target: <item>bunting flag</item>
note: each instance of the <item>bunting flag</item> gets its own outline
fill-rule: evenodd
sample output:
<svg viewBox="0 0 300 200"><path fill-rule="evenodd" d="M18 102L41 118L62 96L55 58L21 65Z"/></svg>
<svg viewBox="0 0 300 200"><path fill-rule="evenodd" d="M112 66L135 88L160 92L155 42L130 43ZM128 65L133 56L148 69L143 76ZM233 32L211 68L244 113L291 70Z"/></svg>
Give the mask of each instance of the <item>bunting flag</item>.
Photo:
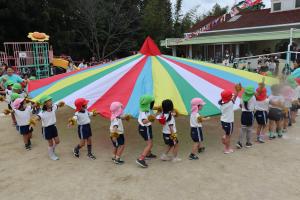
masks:
<svg viewBox="0 0 300 200"><path fill-rule="evenodd" d="M28 88L30 97L36 102L44 95L50 95L54 102L64 101L70 107L75 108L74 103L75 99L80 98L85 98L89 100L88 107L89 110L96 110L105 117L110 117L110 104L115 101L121 102L125 108L125 112L137 117L139 110L139 100L142 95L148 94L155 96L155 105L160 105L164 99L171 99L174 103L175 108L182 114L187 115L190 111L190 102L193 97L201 97L206 103L200 114L207 116L216 115L220 113L218 102L220 98L220 93L224 90L234 90L235 84L240 83L244 86L252 85L257 87L263 76L253 73L208 63L200 62L192 60L162 55L151 38L147 38L139 54L132 56L110 63L59 75L40 80L30 81ZM270 93L270 85L277 83L276 79L266 77L266 86ZM236 104L238 108L240 98L238 98Z"/></svg>

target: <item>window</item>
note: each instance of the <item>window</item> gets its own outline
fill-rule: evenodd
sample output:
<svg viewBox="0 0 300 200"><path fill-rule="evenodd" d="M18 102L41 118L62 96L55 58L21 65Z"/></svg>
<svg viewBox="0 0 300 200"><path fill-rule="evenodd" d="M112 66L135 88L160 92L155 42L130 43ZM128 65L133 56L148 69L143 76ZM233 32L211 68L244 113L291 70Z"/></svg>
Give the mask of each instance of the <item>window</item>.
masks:
<svg viewBox="0 0 300 200"><path fill-rule="evenodd" d="M280 11L281 9L281 2L277 3L274 3L273 6L273 11Z"/></svg>
<svg viewBox="0 0 300 200"><path fill-rule="evenodd" d="M296 0L296 3L295 8L300 8L300 0Z"/></svg>

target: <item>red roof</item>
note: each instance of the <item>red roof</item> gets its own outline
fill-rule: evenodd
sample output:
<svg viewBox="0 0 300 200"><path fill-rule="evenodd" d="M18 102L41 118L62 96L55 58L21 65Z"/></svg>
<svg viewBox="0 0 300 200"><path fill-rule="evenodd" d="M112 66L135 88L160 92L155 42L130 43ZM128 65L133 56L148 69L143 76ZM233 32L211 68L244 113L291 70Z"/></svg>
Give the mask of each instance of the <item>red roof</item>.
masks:
<svg viewBox="0 0 300 200"><path fill-rule="evenodd" d="M211 22L217 18L219 17L217 16L209 16L204 19L196 23L189 31L192 32L196 31L206 25Z"/></svg>
<svg viewBox="0 0 300 200"><path fill-rule="evenodd" d="M237 20L233 22L229 22L228 17L226 22L220 23L214 26L211 30L218 30L235 29L239 28L256 27L261 26L276 25L294 23L300 22L300 9L277 12L275 12L271 13L271 9L261 9L263 10L251 11L244 11L240 13L241 17L237 19ZM197 24L202 24L199 22L191 29L194 31L198 29L194 28L194 27L198 27ZM205 21L205 24L203 26L207 24ZM213 21L214 17L212 20L209 21ZM205 18L203 21L206 20Z"/></svg>

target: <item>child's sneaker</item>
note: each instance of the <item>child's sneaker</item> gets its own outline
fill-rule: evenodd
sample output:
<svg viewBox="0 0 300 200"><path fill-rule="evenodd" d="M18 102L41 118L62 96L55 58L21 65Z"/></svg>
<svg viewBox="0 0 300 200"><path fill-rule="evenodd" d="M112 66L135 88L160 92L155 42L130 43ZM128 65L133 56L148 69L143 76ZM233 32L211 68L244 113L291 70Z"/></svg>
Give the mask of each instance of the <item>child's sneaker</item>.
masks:
<svg viewBox="0 0 300 200"><path fill-rule="evenodd" d="M282 133L278 133L277 132L278 138L282 138L283 134L282 136Z"/></svg>
<svg viewBox="0 0 300 200"><path fill-rule="evenodd" d="M144 158L149 159L153 159L157 158L157 156L151 153Z"/></svg>
<svg viewBox="0 0 300 200"><path fill-rule="evenodd" d="M119 158L117 159L116 160L115 158L114 163L120 165L124 164L124 161Z"/></svg>
<svg viewBox="0 0 300 200"><path fill-rule="evenodd" d="M89 153L88 155L87 153L87 157L93 160L97 159L96 158L92 153Z"/></svg>
<svg viewBox="0 0 300 200"><path fill-rule="evenodd" d="M234 152L233 149L225 149L224 152L224 154L229 154Z"/></svg>
<svg viewBox="0 0 300 200"><path fill-rule="evenodd" d="M287 133L287 129L283 129L282 132L283 133Z"/></svg>
<svg viewBox="0 0 300 200"><path fill-rule="evenodd" d="M183 160L177 157L174 157L172 160L172 162L179 162Z"/></svg>
<svg viewBox="0 0 300 200"><path fill-rule="evenodd" d="M79 158L79 151L75 148L74 147L73 152L74 156L78 158Z"/></svg>
<svg viewBox="0 0 300 200"><path fill-rule="evenodd" d="M136 163L143 168L147 168L148 166L145 161L146 160L142 160L138 159L137 158Z"/></svg>
<svg viewBox="0 0 300 200"><path fill-rule="evenodd" d="M189 160L198 160L199 158L199 157L192 153L189 155Z"/></svg>
<svg viewBox="0 0 300 200"><path fill-rule="evenodd" d="M257 136L257 142L260 143L265 143L263 139L261 139L263 138L259 136L258 138Z"/></svg>
<svg viewBox="0 0 300 200"><path fill-rule="evenodd" d="M243 148L243 144L242 146L241 142L237 142L236 147L239 149Z"/></svg>
<svg viewBox="0 0 300 200"><path fill-rule="evenodd" d="M246 144L246 148L251 148L252 147L252 143L248 142Z"/></svg>
<svg viewBox="0 0 300 200"><path fill-rule="evenodd" d="M205 147L201 147L198 149L198 153L203 153L205 151Z"/></svg>
<svg viewBox="0 0 300 200"><path fill-rule="evenodd" d="M271 131L269 134L269 139L271 140L276 138L276 137Z"/></svg>
<svg viewBox="0 0 300 200"><path fill-rule="evenodd" d="M30 149L31 151L31 146L28 144L26 144L25 147L25 149L29 151Z"/></svg>
<svg viewBox="0 0 300 200"><path fill-rule="evenodd" d="M170 161L171 160L170 157L165 154L162 154L160 157L161 160L164 161Z"/></svg>
<svg viewBox="0 0 300 200"><path fill-rule="evenodd" d="M60 159L53 153L54 154L50 155L50 159L54 160L55 161Z"/></svg>

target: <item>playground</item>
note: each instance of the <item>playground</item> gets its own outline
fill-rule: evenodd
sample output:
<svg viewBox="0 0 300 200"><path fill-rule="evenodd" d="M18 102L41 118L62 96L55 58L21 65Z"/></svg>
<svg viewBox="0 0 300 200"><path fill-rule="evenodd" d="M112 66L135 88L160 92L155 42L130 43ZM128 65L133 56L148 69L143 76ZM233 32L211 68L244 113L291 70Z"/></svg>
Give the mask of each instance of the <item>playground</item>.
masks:
<svg viewBox="0 0 300 200"><path fill-rule="evenodd" d="M220 118L216 117L204 124L204 131L206 151L196 163L187 159L191 146L187 117L179 117L176 122L182 125L178 128L180 144L179 156L184 160L179 163L164 162L158 159L150 161L148 169L140 169L135 162L139 150L143 148L142 140L137 132L137 124L135 120L125 124L127 144L124 154L125 165L113 166L110 155L111 143L108 136L107 129L110 121L103 118L94 119L92 123L94 138L94 150L97 160L93 161L84 156L79 159L73 157L72 148L77 142L76 128L67 128L66 121L60 120L57 125L60 133L61 143L58 149L61 160L54 162L47 158L47 153L45 149L46 142L40 134L41 127L37 125L33 138L33 150L24 153L20 137L12 126L8 126L11 122L9 116L5 117L1 116L0 125L1 137L8 139L0 141L0 175L1 179L0 186L0 195L7 200L31 199L36 200L66 199L115 200L119 199L130 200L142 198L146 200L159 199L201 199L224 200L237 200L266 199L279 200L284 199L295 200L299 199L300 159L298 159L300 150L299 123L291 128L283 138L272 141L266 141L266 144L254 144L254 148L239 150L232 154L224 156L220 142L222 130L219 126L214 126L219 123ZM164 147L159 124L154 123L154 147L153 152L159 154L163 151ZM63 108L56 117L63 119L72 115L73 111L69 108ZM235 143L240 129L236 124L232 142ZM0 104L0 110L4 109L5 104ZM235 117L238 118L241 113L237 112ZM81 153L86 155L86 148Z"/></svg>

